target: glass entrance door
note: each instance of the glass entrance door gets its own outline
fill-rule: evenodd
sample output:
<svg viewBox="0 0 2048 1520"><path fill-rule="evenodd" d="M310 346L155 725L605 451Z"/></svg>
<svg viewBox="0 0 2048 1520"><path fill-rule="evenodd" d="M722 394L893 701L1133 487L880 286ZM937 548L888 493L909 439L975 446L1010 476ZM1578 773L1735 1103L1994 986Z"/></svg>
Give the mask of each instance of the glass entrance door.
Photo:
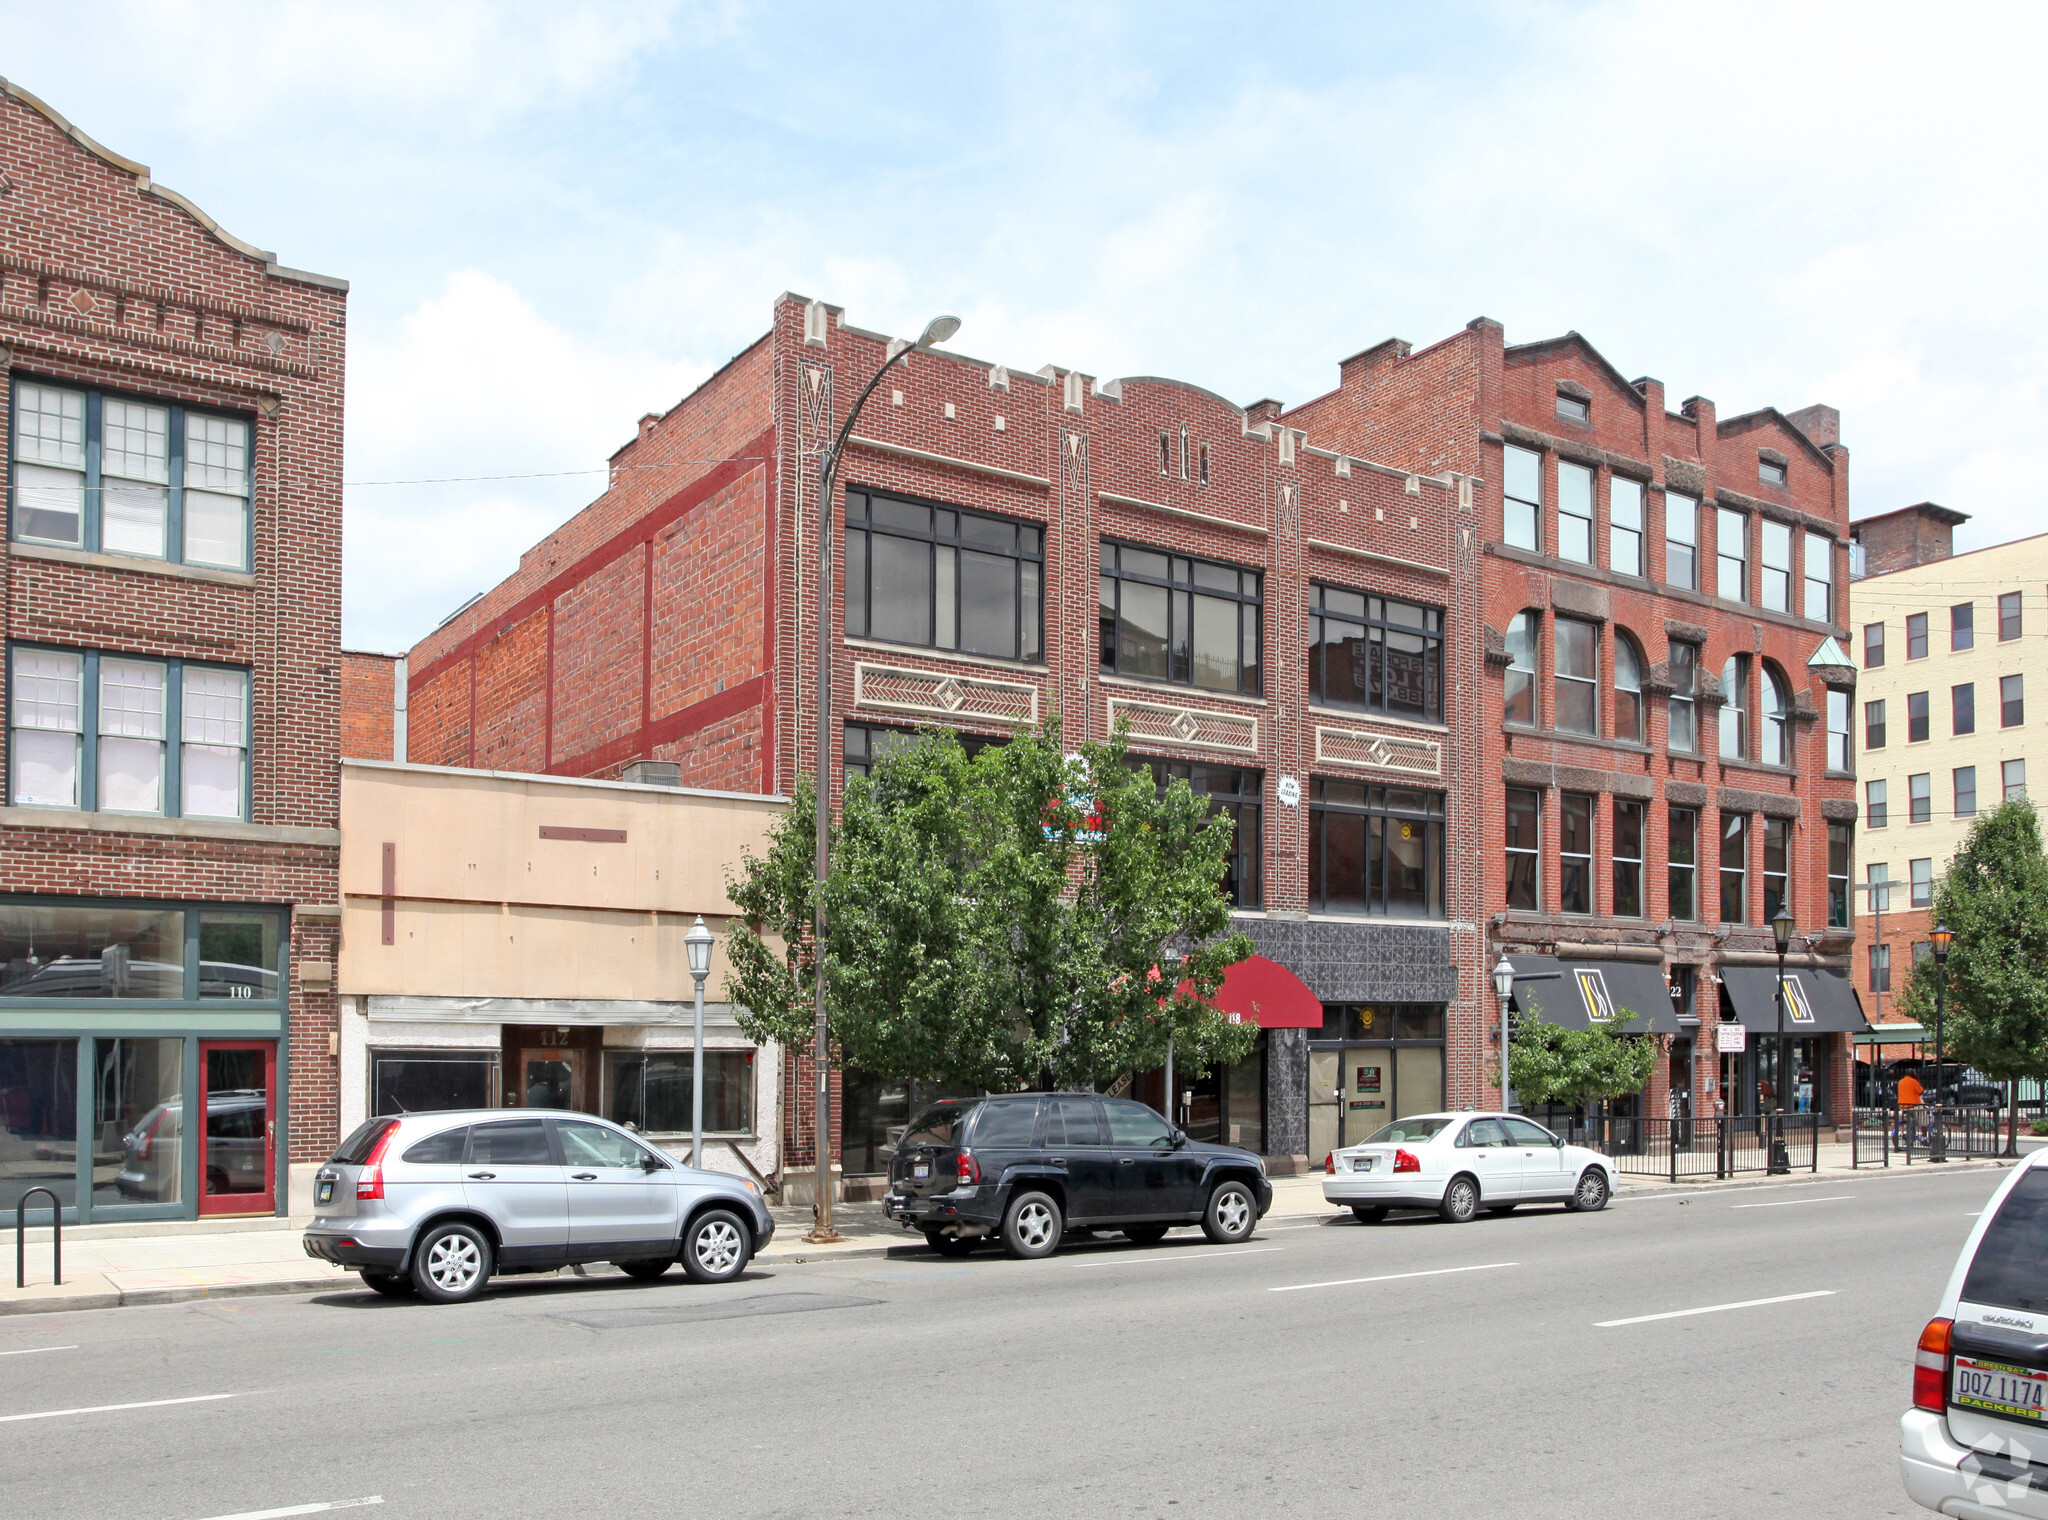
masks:
<svg viewBox="0 0 2048 1520"><path fill-rule="evenodd" d="M1309 1060L1308 1105L1308 1154L1311 1166L1317 1166L1340 1145L1340 1092L1342 1052L1337 1050L1311 1050Z"/></svg>
<svg viewBox="0 0 2048 1520"><path fill-rule="evenodd" d="M587 1101L585 1089L585 1051L572 1047L526 1048L521 1051L519 1088L521 1105L530 1108L590 1111L593 1106Z"/></svg>
<svg viewBox="0 0 2048 1520"><path fill-rule="evenodd" d="M201 1215L275 1213L275 1045L271 1042L208 1042L200 1043L200 1100L206 1118L200 1132Z"/></svg>

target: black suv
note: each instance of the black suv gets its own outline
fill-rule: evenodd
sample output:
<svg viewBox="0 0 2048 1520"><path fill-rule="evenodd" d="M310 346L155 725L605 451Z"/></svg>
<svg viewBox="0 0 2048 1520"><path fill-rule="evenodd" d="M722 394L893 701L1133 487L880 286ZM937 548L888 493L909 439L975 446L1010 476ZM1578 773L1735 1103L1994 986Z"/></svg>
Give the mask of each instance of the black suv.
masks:
<svg viewBox="0 0 2048 1520"><path fill-rule="evenodd" d="M1152 1109L1134 1101L1083 1094L1025 1093L944 1101L926 1108L906 1130L891 1163L886 1213L922 1234L941 1255L965 1255L986 1237L999 1237L1009 1255L1025 1259L1052 1254L1066 1229L1118 1228L1135 1243L1155 1243L1173 1226L1199 1224L1213 1243L1244 1241L1270 1206L1272 1193L1259 1157L1241 1149L1192 1141Z"/></svg>

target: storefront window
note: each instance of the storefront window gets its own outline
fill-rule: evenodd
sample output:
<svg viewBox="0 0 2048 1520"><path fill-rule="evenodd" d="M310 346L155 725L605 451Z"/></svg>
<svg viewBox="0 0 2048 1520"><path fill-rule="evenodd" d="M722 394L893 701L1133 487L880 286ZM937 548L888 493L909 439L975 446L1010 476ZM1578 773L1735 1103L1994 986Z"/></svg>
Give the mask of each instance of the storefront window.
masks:
<svg viewBox="0 0 2048 1520"><path fill-rule="evenodd" d="M278 915L266 913L202 912L200 916L200 997L274 1001L278 995Z"/></svg>
<svg viewBox="0 0 2048 1520"><path fill-rule="evenodd" d="M421 1051L381 1051L372 1053L371 1117L409 1113L495 1107L499 1060L497 1051Z"/></svg>
<svg viewBox="0 0 2048 1520"><path fill-rule="evenodd" d="M841 1159L845 1176L885 1174L912 1113L921 1111L926 1105L946 1098L980 1096L980 1089L884 1077L849 1066L842 1075Z"/></svg>
<svg viewBox="0 0 2048 1520"><path fill-rule="evenodd" d="M183 1069L186 1040L182 1038L102 1039L95 1042L94 1131L92 1166L92 1198L95 1205L179 1203L184 1197Z"/></svg>
<svg viewBox="0 0 2048 1520"><path fill-rule="evenodd" d="M1253 1053L1244 1060L1227 1066L1213 1066L1198 1074L1176 1072L1176 1083L1187 1100L1180 1119L1191 1138L1264 1152L1267 1035L1262 1031Z"/></svg>
<svg viewBox="0 0 2048 1520"><path fill-rule="evenodd" d="M693 1128L693 1053L685 1052L610 1053L607 1059L607 1118L650 1134L689 1134ZM744 1135L753 1133L754 1050L705 1051L703 1130L707 1133Z"/></svg>
<svg viewBox="0 0 2048 1520"><path fill-rule="evenodd" d="M1424 1004L1324 1004L1324 1026L1310 1034L1309 1135L1311 1160L1318 1163L1330 1150L1361 1140L1391 1120L1440 1110L1444 1105L1444 1007Z"/></svg>
<svg viewBox="0 0 2048 1520"><path fill-rule="evenodd" d="M0 1213L10 1218L26 1189L37 1186L51 1188L66 1209L77 1204L77 1075L78 1047L76 1039L0 1039ZM39 1197L31 1207L47 1207L47 1199Z"/></svg>
<svg viewBox="0 0 2048 1520"><path fill-rule="evenodd" d="M185 917L184 911L13 903L0 905L0 997L47 999L147 998L175 999L184 997Z"/></svg>

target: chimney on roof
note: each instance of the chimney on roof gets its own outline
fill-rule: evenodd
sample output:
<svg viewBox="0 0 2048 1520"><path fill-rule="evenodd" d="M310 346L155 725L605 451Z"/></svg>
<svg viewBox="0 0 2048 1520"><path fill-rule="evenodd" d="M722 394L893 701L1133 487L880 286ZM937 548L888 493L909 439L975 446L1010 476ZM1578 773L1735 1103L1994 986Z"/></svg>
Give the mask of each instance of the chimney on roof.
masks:
<svg viewBox="0 0 2048 1520"><path fill-rule="evenodd" d="M639 438L645 439L660 420L659 414L651 412L643 415L639 422Z"/></svg>
<svg viewBox="0 0 2048 1520"><path fill-rule="evenodd" d="M1840 443L1840 414L1837 408L1823 404L1814 404L1789 414L1787 420L1805 434L1815 446L1824 450Z"/></svg>
<svg viewBox="0 0 2048 1520"><path fill-rule="evenodd" d="M1851 536L1862 552L1865 576L1875 576L1944 560L1953 556L1953 527L1969 520L1968 515L1926 501L1851 524Z"/></svg>

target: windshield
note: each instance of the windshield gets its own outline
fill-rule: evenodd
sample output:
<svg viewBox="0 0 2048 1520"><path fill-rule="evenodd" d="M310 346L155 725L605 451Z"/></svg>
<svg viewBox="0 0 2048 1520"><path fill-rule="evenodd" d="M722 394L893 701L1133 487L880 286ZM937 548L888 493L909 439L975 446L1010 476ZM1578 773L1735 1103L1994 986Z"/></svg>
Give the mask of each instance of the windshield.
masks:
<svg viewBox="0 0 2048 1520"><path fill-rule="evenodd" d="M955 1137L976 1105L954 1101L945 1101L926 1108L906 1130L898 1146L899 1151L921 1145L943 1147L954 1143Z"/></svg>
<svg viewBox="0 0 2048 1520"><path fill-rule="evenodd" d="M1427 1142L1440 1133L1453 1121L1449 1118L1436 1117L1400 1120L1386 1126L1369 1137L1365 1143Z"/></svg>
<svg viewBox="0 0 2048 1520"><path fill-rule="evenodd" d="M2015 1184L1982 1236L1961 1290L1961 1298L1971 1303L2037 1313L2048 1308L2048 1173L2037 1167L2028 1170Z"/></svg>

